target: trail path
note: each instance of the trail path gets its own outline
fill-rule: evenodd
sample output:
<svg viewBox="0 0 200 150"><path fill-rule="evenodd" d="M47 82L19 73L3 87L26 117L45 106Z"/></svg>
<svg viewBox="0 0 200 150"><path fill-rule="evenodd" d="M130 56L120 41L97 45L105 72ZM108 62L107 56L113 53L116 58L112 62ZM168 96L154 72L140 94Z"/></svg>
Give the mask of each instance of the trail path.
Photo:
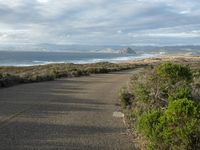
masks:
<svg viewBox="0 0 200 150"><path fill-rule="evenodd" d="M127 134L127 130L123 122L122 118L113 117L114 112L119 110L119 106L115 105L118 103L118 90L124 85L126 85L131 75L140 70L134 69L136 70L115 73L94 75L86 77L70 78L65 78L54 81L29 84L25 84L3 89L0 89L0 149L3 150L76 150L93 150L97 149L106 150L130 150L134 148L130 138Z"/></svg>

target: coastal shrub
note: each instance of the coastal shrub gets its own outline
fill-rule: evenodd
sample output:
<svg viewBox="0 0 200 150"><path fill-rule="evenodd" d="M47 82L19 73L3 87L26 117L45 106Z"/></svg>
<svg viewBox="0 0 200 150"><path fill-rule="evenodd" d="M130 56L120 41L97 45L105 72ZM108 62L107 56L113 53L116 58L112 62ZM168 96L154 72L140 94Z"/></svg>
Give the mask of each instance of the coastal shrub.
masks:
<svg viewBox="0 0 200 150"><path fill-rule="evenodd" d="M199 127L200 119L200 107L197 105L192 101L187 99L180 99L170 103L166 110L162 113L161 111L157 110L152 110L148 112L143 114L140 119L139 126L139 131L150 141L148 146L147 147L154 149L158 149L160 150L165 149L184 150L189 149L191 150L200 148L200 141L199 137L200 133Z"/></svg>
<svg viewBox="0 0 200 150"><path fill-rule="evenodd" d="M128 94L133 94L134 99L132 99L131 104L131 108L125 111L132 127L134 131L139 138L142 149L161 150L195 150L200 149L200 106L197 100L199 97L197 93L200 93L200 79L197 74L194 76L189 66L180 65L180 64L165 63L157 66L147 68L143 72L138 75L133 77L131 81L131 90Z"/></svg>
<svg viewBox="0 0 200 150"><path fill-rule="evenodd" d="M93 74L100 73L108 73L109 71L109 69L102 67L91 67L87 68L88 73L95 73Z"/></svg>
<svg viewBox="0 0 200 150"><path fill-rule="evenodd" d="M171 101L179 99L187 98L188 99L192 99L192 88L191 86L187 84L182 84L184 85L178 85L180 86L176 87L177 88L173 90L169 93L169 97L168 100Z"/></svg>
<svg viewBox="0 0 200 150"><path fill-rule="evenodd" d="M177 89L180 85L185 84L190 84L192 80L192 73L189 67L187 66L180 65L180 64L165 63L160 65L155 69L155 73L154 73L152 82L156 83L154 84L158 83L155 92L156 90L156 94L155 98L159 98L158 99L167 101L168 98L170 93L174 93L172 92Z"/></svg>
<svg viewBox="0 0 200 150"><path fill-rule="evenodd" d="M122 107L125 108L128 106L130 106L132 104L133 96L128 90L127 88L123 88L120 90L120 94L119 94Z"/></svg>
<svg viewBox="0 0 200 150"><path fill-rule="evenodd" d="M67 77L71 75L69 74L73 71L63 70L58 70L55 72L54 73L57 79L58 78Z"/></svg>
<svg viewBox="0 0 200 150"><path fill-rule="evenodd" d="M147 85L146 87L144 84L140 83L136 84L135 83L134 89L133 93L134 92L135 99L139 101L145 102L149 101L150 97L150 95L149 97L150 92Z"/></svg>
<svg viewBox="0 0 200 150"><path fill-rule="evenodd" d="M78 77L82 75L82 74L81 70L73 70L73 72L72 70L70 74L71 76L72 77Z"/></svg>
<svg viewBox="0 0 200 150"><path fill-rule="evenodd" d="M165 63L160 65L159 65L156 70L157 70L157 75L158 73L159 78L166 82L174 84L175 83L182 80L189 81L191 81L192 77L192 73L189 67L188 66L184 66L179 64Z"/></svg>
<svg viewBox="0 0 200 150"><path fill-rule="evenodd" d="M192 85L192 93L193 97L195 97L200 104L200 70L196 71L198 72L198 75L195 71L195 73Z"/></svg>
<svg viewBox="0 0 200 150"><path fill-rule="evenodd" d="M52 68L54 69L50 70L50 73L56 75L54 76L58 78L63 76L63 72L65 71L61 70L63 71L59 71L58 69Z"/></svg>
<svg viewBox="0 0 200 150"><path fill-rule="evenodd" d="M7 74L2 74L1 78L0 79L0 87L7 87L12 85L17 84L21 82L21 78L15 75Z"/></svg>
<svg viewBox="0 0 200 150"><path fill-rule="evenodd" d="M195 78L199 78L200 76L200 69L197 69L193 71L193 77Z"/></svg>
<svg viewBox="0 0 200 150"><path fill-rule="evenodd" d="M101 67L103 68L97 68L99 69L99 73L108 73L109 71L109 69L107 68Z"/></svg>
<svg viewBox="0 0 200 150"><path fill-rule="evenodd" d="M200 102L200 78L197 79L197 77L192 85L192 96L199 104Z"/></svg>
<svg viewBox="0 0 200 150"><path fill-rule="evenodd" d="M152 67L147 69L139 78L134 81L133 88L133 92L136 100L141 101L148 104L150 106L156 108L162 107L166 107L168 103L169 95L172 100L174 96L175 99L182 98L191 98L191 89L189 85L190 84L192 80L192 76L190 68L188 66L184 66L176 64L167 63L165 64L161 64L154 68ZM182 93L185 92L184 94Z"/></svg>
<svg viewBox="0 0 200 150"><path fill-rule="evenodd" d="M88 67L90 68L86 68L87 72L90 73L97 73L97 68L93 67Z"/></svg>
<svg viewBox="0 0 200 150"><path fill-rule="evenodd" d="M37 66L21 67L0 67L0 86L2 87L9 86L21 83L27 83L45 81L54 80L55 78L68 77L76 77L83 76L95 73L106 73L114 71L118 71L133 68L135 68L135 65L122 63L123 64L118 64L106 62L100 62L102 63L84 64L71 64L73 63L65 64L53 64ZM11 77L13 76L17 76L15 78Z"/></svg>
<svg viewBox="0 0 200 150"><path fill-rule="evenodd" d="M144 135L145 136L149 138L151 142L158 143L160 142L160 140L159 136L160 132L158 126L160 122L159 118L163 115L161 111L159 110L157 110L153 109L153 110L143 113L139 119L139 131L143 133Z"/></svg>
<svg viewBox="0 0 200 150"><path fill-rule="evenodd" d="M175 101L170 102L168 107L164 114L160 119L160 124L159 126L161 130L161 137L163 141L164 145L165 143L169 150L170 149L184 150L189 149L191 150L200 148L200 141L199 137L200 133L199 125L200 121L200 109L199 105L198 105L192 101L187 99L180 99Z"/></svg>

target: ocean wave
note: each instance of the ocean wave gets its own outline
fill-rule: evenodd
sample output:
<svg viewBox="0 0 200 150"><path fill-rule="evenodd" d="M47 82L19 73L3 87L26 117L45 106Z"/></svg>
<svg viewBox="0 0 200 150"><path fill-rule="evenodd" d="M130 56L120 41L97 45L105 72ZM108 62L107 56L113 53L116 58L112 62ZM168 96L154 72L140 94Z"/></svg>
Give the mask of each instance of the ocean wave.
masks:
<svg viewBox="0 0 200 150"><path fill-rule="evenodd" d="M25 66L30 66L43 65L59 63L66 63L83 64L93 63L102 62L110 62L115 63L134 60L139 60L143 59L156 57L162 54L142 54L140 55L134 55L122 56L118 56L111 58L88 58L82 59L84 58L69 60L62 60L56 61L48 60L37 60L17 62L1 63L0 65L3 66L20 66L18 67Z"/></svg>
<svg viewBox="0 0 200 150"><path fill-rule="evenodd" d="M70 63L83 64L92 63L103 62L107 61L105 62L110 62L115 63L127 61L136 60L140 60L148 58L152 58L160 56L159 54L141 54L143 55L135 56L126 56L122 57L108 58L99 59L98 57L98 59L96 58L85 60L76 60L70 61Z"/></svg>
<svg viewBox="0 0 200 150"><path fill-rule="evenodd" d="M36 60L31 62L33 62L33 64L37 64L35 65L39 64L43 65L41 64L45 65L48 64L61 63L67 63L64 61L42 61Z"/></svg>

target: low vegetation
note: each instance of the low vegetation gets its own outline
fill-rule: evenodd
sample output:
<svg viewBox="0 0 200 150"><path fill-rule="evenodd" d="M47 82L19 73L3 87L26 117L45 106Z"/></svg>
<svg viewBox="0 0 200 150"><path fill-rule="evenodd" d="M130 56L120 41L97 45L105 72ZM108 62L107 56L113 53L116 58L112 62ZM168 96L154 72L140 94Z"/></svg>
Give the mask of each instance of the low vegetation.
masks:
<svg viewBox="0 0 200 150"><path fill-rule="evenodd" d="M64 77L73 77L86 76L92 74L102 73L106 73L111 72L135 68L139 65L121 63L123 64L117 64L105 62L100 62L102 63L88 64L54 64L37 66L23 67L0 67L0 88L2 87L6 87L11 86L16 84L25 83L37 82L55 80L53 79Z"/></svg>
<svg viewBox="0 0 200 150"><path fill-rule="evenodd" d="M199 64L193 66L183 65L171 63L166 63L158 65L149 67L141 73L137 75L132 78L130 86L126 90L122 90L120 96L122 106L127 119L130 126L135 136L136 144L137 142L140 149L159 150L195 150L200 149L200 102L199 98L200 92L200 77Z"/></svg>

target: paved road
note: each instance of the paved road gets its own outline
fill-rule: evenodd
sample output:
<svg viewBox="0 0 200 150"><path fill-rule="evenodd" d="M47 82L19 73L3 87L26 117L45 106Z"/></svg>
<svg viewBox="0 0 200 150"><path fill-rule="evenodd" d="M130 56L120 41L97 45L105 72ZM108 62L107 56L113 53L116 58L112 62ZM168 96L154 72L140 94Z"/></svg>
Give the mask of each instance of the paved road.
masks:
<svg viewBox="0 0 200 150"><path fill-rule="evenodd" d="M87 150L89 149L93 150L97 149L108 150L119 150L134 149L133 145L125 127L122 118L113 117L113 113L119 109L119 106L116 106L117 100L117 94L121 86L125 85L128 81L132 73L137 71L130 71L108 74L93 75L88 77L70 78L59 79L55 81L20 85L4 89L0 89L0 150L63 150Z"/></svg>

